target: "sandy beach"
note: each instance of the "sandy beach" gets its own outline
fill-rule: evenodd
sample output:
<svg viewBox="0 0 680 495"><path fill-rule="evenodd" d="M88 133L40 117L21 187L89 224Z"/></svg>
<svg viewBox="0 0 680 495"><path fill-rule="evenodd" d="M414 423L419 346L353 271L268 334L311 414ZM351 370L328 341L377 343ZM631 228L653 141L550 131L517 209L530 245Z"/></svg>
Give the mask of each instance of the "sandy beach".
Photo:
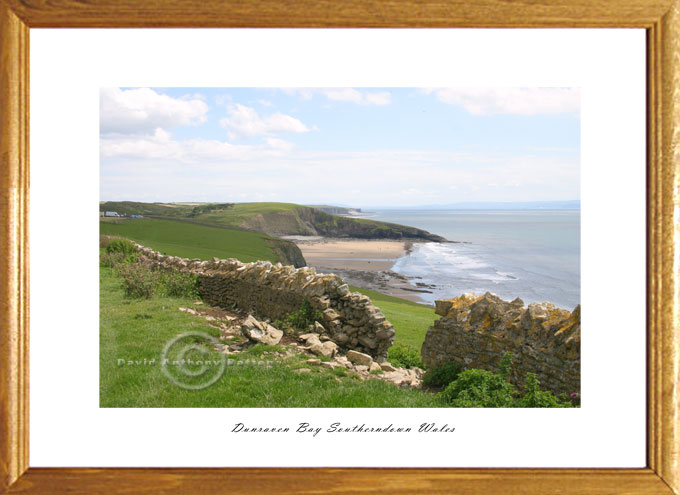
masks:
<svg viewBox="0 0 680 495"><path fill-rule="evenodd" d="M396 273L391 270L396 260L405 255L411 246L410 242L385 240L314 238L310 240L303 240L296 237L296 242L309 266L314 267L318 273L336 273L345 279L349 284L418 302L422 302L417 293L428 292L427 287L416 287L409 282L409 278Z"/></svg>

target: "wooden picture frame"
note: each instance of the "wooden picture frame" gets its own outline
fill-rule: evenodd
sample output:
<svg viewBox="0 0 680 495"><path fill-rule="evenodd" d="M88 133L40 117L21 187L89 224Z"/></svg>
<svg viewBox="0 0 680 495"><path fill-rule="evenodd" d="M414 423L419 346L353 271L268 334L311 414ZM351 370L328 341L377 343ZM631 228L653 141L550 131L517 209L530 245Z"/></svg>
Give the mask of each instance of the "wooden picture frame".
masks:
<svg viewBox="0 0 680 495"><path fill-rule="evenodd" d="M40 493L104 494L117 493L332 493L483 493L562 494L566 493L659 494L680 493L680 248L680 225L675 218L680 205L680 0L539 0L528 2L449 0L326 1L242 0L81 0L0 0L0 477L0 492L29 494ZM28 460L29 410L28 210L29 206L29 28L46 27L249 27L638 27L647 31L648 80L647 252L648 416L647 467L640 469L180 469L66 469L30 468Z"/></svg>

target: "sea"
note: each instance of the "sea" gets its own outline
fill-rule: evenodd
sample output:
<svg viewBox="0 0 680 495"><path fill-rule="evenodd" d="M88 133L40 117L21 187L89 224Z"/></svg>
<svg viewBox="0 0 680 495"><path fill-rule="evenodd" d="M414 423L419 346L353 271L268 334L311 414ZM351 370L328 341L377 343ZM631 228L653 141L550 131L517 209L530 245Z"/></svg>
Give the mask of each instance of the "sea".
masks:
<svg viewBox="0 0 680 495"><path fill-rule="evenodd" d="M412 284L426 285L430 293L418 293L424 303L432 303L437 299L456 297L468 291L480 295L489 291L508 301L520 297L525 304L547 301L570 311L580 303L580 210L403 210L391 209L366 212L363 217L417 227L441 236L452 242L442 243L427 242L414 244L410 253L397 260L392 270L413 279Z"/></svg>

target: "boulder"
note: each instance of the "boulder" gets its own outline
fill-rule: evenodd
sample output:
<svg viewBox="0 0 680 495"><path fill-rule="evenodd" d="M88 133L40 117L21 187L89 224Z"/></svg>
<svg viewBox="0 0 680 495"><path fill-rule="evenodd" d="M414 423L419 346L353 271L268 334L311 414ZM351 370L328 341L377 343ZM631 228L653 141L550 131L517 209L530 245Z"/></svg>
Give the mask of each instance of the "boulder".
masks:
<svg viewBox="0 0 680 495"><path fill-rule="evenodd" d="M283 336L283 332L264 322L260 322L250 314L244 321L241 326L241 330L243 335L253 342L266 344L270 345L274 345L278 344Z"/></svg>
<svg viewBox="0 0 680 495"><path fill-rule="evenodd" d="M320 343L311 345L310 350L312 353L330 358L334 356L337 351L337 345L331 341L327 341L322 344Z"/></svg>
<svg viewBox="0 0 680 495"><path fill-rule="evenodd" d="M369 365L374 361L370 355L362 353L352 350L348 351L346 356L349 361L356 365L371 366Z"/></svg>
<svg viewBox="0 0 680 495"><path fill-rule="evenodd" d="M312 347L316 345L321 345L321 341L320 340L316 334L312 334L312 336L311 336L306 339L305 338L307 346L308 346Z"/></svg>

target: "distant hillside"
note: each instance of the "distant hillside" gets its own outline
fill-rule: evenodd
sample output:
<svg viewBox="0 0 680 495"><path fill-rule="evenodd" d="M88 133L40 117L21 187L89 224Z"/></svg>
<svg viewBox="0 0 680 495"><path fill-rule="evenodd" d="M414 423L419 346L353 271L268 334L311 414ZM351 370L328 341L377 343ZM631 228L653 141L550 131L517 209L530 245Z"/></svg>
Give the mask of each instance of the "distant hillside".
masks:
<svg viewBox="0 0 680 495"><path fill-rule="evenodd" d="M117 223L100 222L100 234L115 235L131 239L166 254L190 258L199 258L203 260L209 260L214 257L224 259L233 257L243 262L266 260L300 267L307 265L297 245L289 241L273 238L268 235L240 230L210 226L198 225L190 222L154 219L131 219Z"/></svg>
<svg viewBox="0 0 680 495"><path fill-rule="evenodd" d="M354 208L337 206L321 205L306 205L307 207L312 208L323 211L323 212L336 215L354 215L359 214L362 212L361 208Z"/></svg>
<svg viewBox="0 0 680 495"><path fill-rule="evenodd" d="M404 239L443 242L444 238L417 228L372 220L338 216L313 208L290 203L233 203L176 204L126 202L105 202L100 204L100 211L115 211L120 214L152 216L158 218L180 219L202 224L236 228L277 236L286 235L300 235L373 239Z"/></svg>

